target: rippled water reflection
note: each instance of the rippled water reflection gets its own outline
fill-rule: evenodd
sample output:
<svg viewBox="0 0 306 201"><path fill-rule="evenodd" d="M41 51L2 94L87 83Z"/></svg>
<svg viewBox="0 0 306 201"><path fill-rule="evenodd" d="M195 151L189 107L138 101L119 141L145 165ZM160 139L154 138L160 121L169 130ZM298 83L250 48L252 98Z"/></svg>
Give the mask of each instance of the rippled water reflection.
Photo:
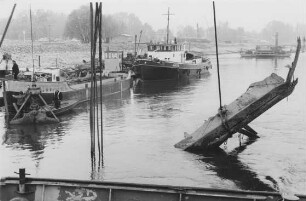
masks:
<svg viewBox="0 0 306 201"><path fill-rule="evenodd" d="M222 145L219 151L202 154L193 154L176 149L172 146L182 139L184 132L192 133L198 127L209 117L215 115L219 106L216 68L210 74L194 80L186 80L180 83L174 82L144 84L138 88L104 101L103 105L104 119L104 167L92 169L90 153L89 113L85 105L77 109L73 114L66 116L60 124L37 126L6 126L3 112L0 113L1 137L0 153L1 161L0 176L14 176L14 171L21 167L25 167L32 176L41 177L77 179L95 179L112 181L163 184L256 190L273 190L288 191L306 193L306 139L305 135L306 127L305 103L306 78L305 74L306 54L302 54L299 61L295 76L299 78L299 82L293 94L287 99L282 101L251 123L252 127L259 133L260 138L255 141L249 141L245 137L243 146L239 148L239 141L237 135L230 139L226 147ZM286 77L288 69L283 66L292 63L292 59L243 59L236 55L223 55L220 59L221 82L223 103L228 104L244 92L252 82L259 81L273 73Z"/></svg>

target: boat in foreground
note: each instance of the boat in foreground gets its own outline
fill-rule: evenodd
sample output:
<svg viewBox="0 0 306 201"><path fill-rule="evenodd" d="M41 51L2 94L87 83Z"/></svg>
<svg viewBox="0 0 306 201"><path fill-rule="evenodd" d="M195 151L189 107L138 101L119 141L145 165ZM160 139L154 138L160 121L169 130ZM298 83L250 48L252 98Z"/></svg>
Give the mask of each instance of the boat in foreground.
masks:
<svg viewBox="0 0 306 201"><path fill-rule="evenodd" d="M286 80L279 76L273 73L262 81L251 84L245 93L243 94L230 104L222 107L215 116L211 117L191 135L185 133L185 138L176 144L175 147L188 151L202 151L218 147L234 134L238 132L251 138L258 138L257 133L248 124L280 101L290 95L298 82L298 79L292 80L293 74L297 64L301 46L301 42L298 38L298 44L294 60L289 70Z"/></svg>
<svg viewBox="0 0 306 201"><path fill-rule="evenodd" d="M54 94L53 104L48 105L44 99L41 94L41 88L36 86L34 82L31 87L29 87L25 94L21 93L17 95L13 95L12 97L14 101L11 101L9 105L5 95L5 100L7 113L9 117L9 124L35 124L56 123L60 122L57 116L62 115L70 111L79 104L81 103L81 101L75 100L70 100L62 101L62 96L61 92L57 91ZM8 110L13 107L15 110Z"/></svg>
<svg viewBox="0 0 306 201"><path fill-rule="evenodd" d="M100 200L117 201L136 200L157 201L197 201L201 200L220 201L238 200L253 201L263 200L268 201L293 200L306 201L306 195L281 194L277 192L234 190L210 188L191 187L181 186L155 185L114 182L100 181L76 180L36 178L26 178L24 169L22 169L23 174L19 178L11 177L2 178L0 182L0 201L61 201L68 200L96 201Z"/></svg>
<svg viewBox="0 0 306 201"><path fill-rule="evenodd" d="M44 81L39 80L35 82L36 86L41 88L41 94L42 96L48 104L52 103L54 96L54 92L58 90L62 93L64 100L74 100L85 101L89 99L90 93L90 77L90 72L86 72L85 75L79 76L71 80L66 81L61 79L61 77L57 74L53 73L49 73L50 77L55 78L50 80ZM107 77L102 80L102 92L103 97L108 96L115 94L119 94L130 89L131 81L130 74L126 74L127 77L123 77L115 75L114 77ZM32 81L22 80L17 80L3 79L1 83L2 84L3 100L5 95L9 103L11 103L13 99L13 95L17 95L21 92L25 93L27 91L28 87L32 85ZM72 71L74 72L78 72L81 74L79 71L85 71L89 68L86 68L86 70ZM100 82L98 82L98 89L100 86ZM48 74L48 73L44 73L44 75Z"/></svg>

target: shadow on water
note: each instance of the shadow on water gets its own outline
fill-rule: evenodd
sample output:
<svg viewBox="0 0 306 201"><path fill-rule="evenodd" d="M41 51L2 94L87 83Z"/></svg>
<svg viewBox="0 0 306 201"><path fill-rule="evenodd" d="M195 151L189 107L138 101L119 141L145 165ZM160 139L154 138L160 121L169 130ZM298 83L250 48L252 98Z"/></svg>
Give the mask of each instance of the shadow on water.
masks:
<svg viewBox="0 0 306 201"><path fill-rule="evenodd" d="M7 146L13 149L17 149L28 150L33 153L33 158L38 159L43 157L44 150L48 145L49 142L52 141L60 142L65 134L66 130L67 123L72 122L73 120L79 113L84 112L84 108L80 105L80 107L76 108L68 113L59 117L61 123L48 124L44 124L36 125L38 124L20 125L12 125L8 124L8 119L6 118L5 128L6 130L2 138L2 144Z"/></svg>
<svg viewBox="0 0 306 201"><path fill-rule="evenodd" d="M120 93L117 93L106 96L103 96L102 100L105 101L121 100L129 99L131 95L131 94L130 90L126 90Z"/></svg>
<svg viewBox="0 0 306 201"><path fill-rule="evenodd" d="M6 118L5 130L6 129L5 133L2 138L2 144L8 145L9 147L21 149L26 149L35 152L39 151L43 151L45 147L48 140L57 141L61 141L63 136L65 133L65 128L70 121L71 123L75 117L79 114L87 111L89 109L86 107L88 104L88 102L84 102L77 107L68 113L59 117L61 123L47 124L35 125L37 124L25 125L9 125ZM120 94L117 94L106 97L103 98L103 101L110 101L110 100L126 98L130 96L130 91L128 90Z"/></svg>
<svg viewBox="0 0 306 201"><path fill-rule="evenodd" d="M251 170L248 166L242 163L239 159L239 154L243 152L247 147L256 141L256 140L247 139L241 146L234 149L230 152L227 152L220 148L204 153L195 153L199 155L204 157L198 160L200 160L207 164L209 164L208 169L214 172L221 178L229 180L235 183L241 189L247 190L264 191L276 191L277 187L273 181L274 187L272 187L268 184L265 183L259 179L257 174ZM269 180L269 176L265 179Z"/></svg>
<svg viewBox="0 0 306 201"><path fill-rule="evenodd" d="M9 126L6 131L4 136L3 134L2 144L5 144L13 149L19 149L28 150L33 153L33 159L37 159L41 158L44 152L45 147L49 140L61 142L63 134L62 130L62 126L59 124L46 124L44 125L17 125Z"/></svg>
<svg viewBox="0 0 306 201"><path fill-rule="evenodd" d="M134 89L134 94L150 95L166 93L172 92L178 90L182 87L189 84L191 82L188 80L162 80L158 81L148 81L142 82L140 81Z"/></svg>
<svg viewBox="0 0 306 201"><path fill-rule="evenodd" d="M121 106L125 104L130 101L131 95L131 90L129 89L130 90L126 90L120 93L112 94L107 96L103 96L102 100L103 104L103 108L107 109L117 109ZM88 112L89 114L90 106L90 102L89 100L85 102L84 102L81 104L76 108L74 108L74 113L79 114L77 113ZM100 99L96 102L99 104L100 104ZM89 120L88 121L89 123Z"/></svg>
<svg viewBox="0 0 306 201"><path fill-rule="evenodd" d="M210 73L206 73L197 78L187 78L176 80L168 80L148 81L139 81L137 85L135 86L133 90L134 94L151 95L161 94L166 93L178 91L187 86L202 79L207 79L210 75Z"/></svg>

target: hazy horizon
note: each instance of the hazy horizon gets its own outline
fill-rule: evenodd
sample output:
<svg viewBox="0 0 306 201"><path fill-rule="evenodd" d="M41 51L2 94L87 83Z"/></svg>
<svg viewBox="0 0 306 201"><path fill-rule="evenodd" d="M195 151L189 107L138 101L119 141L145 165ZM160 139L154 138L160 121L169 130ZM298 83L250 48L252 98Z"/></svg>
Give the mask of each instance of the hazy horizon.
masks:
<svg viewBox="0 0 306 201"><path fill-rule="evenodd" d="M166 14L168 6L174 15L170 16L170 29L175 33L180 26L190 25L196 27L197 24L204 29L213 26L213 12L212 1L194 0L185 1L181 0L103 0L103 14L113 14L121 12L132 13L136 15L144 23L148 23L156 30L166 28L167 24L167 17L162 14ZM247 31L260 31L269 22L274 20L279 21L295 26L298 24L306 24L306 0L215 0L216 8L217 22L228 22L231 28L243 27ZM48 0L0 0L3 9L0 14L0 18L8 18L14 4L17 3L14 16L25 10L29 10L30 4L33 11L40 9L49 10L60 13L69 14L72 10L77 9L83 5L89 5L90 0L76 0L70 1Z"/></svg>

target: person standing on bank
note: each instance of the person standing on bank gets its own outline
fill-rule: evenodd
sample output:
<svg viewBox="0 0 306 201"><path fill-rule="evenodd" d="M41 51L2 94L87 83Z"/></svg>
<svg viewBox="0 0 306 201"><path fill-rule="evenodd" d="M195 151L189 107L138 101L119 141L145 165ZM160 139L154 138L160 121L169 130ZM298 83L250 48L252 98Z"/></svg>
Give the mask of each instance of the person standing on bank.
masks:
<svg viewBox="0 0 306 201"><path fill-rule="evenodd" d="M14 79L15 80L17 80L17 77L19 73L19 68L15 60L13 60L12 75L13 73Z"/></svg>

